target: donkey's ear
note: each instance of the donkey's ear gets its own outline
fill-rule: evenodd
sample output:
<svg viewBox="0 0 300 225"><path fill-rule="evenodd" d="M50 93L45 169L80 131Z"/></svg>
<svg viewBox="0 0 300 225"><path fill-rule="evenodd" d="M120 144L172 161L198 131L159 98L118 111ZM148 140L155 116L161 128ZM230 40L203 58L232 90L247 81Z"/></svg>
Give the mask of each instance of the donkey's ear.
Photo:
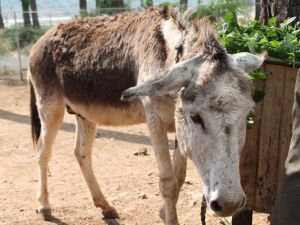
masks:
<svg viewBox="0 0 300 225"><path fill-rule="evenodd" d="M175 66L167 75L161 78L155 79L151 79L146 81L142 84L134 87L132 87L124 91L121 96L121 100L126 101L130 101L139 96L154 96L166 94L171 91L175 89L178 89L183 86L187 85L188 81L190 77L189 74L190 72L186 66Z"/></svg>
<svg viewBox="0 0 300 225"><path fill-rule="evenodd" d="M130 101L139 96L152 96L163 95L173 90L175 90L188 85L192 77L192 70L194 66L197 62L199 57L195 55L195 57L177 64L173 67L167 75L160 78L148 80L142 84L134 87L129 88L122 93L121 100L126 101Z"/></svg>
<svg viewBox="0 0 300 225"><path fill-rule="evenodd" d="M239 53L230 55L229 59L230 65L234 68L242 69L243 70L247 72L247 73L252 71L261 67L264 62L268 57L267 51L259 55L255 55L250 53L244 52L241 53Z"/></svg>

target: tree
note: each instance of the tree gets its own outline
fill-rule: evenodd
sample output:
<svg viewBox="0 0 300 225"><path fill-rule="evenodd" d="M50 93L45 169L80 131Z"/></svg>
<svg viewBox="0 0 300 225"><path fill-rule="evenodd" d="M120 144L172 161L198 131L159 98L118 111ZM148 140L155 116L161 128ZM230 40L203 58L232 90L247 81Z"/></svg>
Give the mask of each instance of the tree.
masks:
<svg viewBox="0 0 300 225"><path fill-rule="evenodd" d="M97 16L98 15L100 14L101 3L101 0L95 0L96 4L96 12L95 10Z"/></svg>
<svg viewBox="0 0 300 225"><path fill-rule="evenodd" d="M245 14L246 8L245 6L246 0L218 0L212 1L208 4L203 4L203 0L198 0L198 4L197 11L195 11L192 15L192 17L207 17L212 21L220 21L225 18L225 17L229 11L231 16L232 15L235 21L237 21L237 14Z"/></svg>
<svg viewBox="0 0 300 225"><path fill-rule="evenodd" d="M147 8L153 6L153 0L140 0L141 7L146 9Z"/></svg>
<svg viewBox="0 0 300 225"><path fill-rule="evenodd" d="M284 19L288 17L292 17L296 16L299 21L300 11L300 1L298 0L261 0L260 5L260 10L258 13L258 8L256 8L256 15L260 15L260 18L264 24L268 24L268 18L276 16L277 18L277 22L279 23L283 22Z"/></svg>
<svg viewBox="0 0 300 225"><path fill-rule="evenodd" d="M37 7L36 0L30 0L31 13L33 25L35 27L40 27L40 26L38 18Z"/></svg>
<svg viewBox="0 0 300 225"><path fill-rule="evenodd" d="M188 0L181 0L179 1L181 6L183 6L184 9L187 9L188 4Z"/></svg>
<svg viewBox="0 0 300 225"><path fill-rule="evenodd" d="M31 26L31 23L29 10L30 0L21 0L23 15L24 22L24 26L27 27Z"/></svg>
<svg viewBox="0 0 300 225"><path fill-rule="evenodd" d="M4 29L5 27L4 28L4 23L2 14L1 1L1 0L0 1L0 29Z"/></svg>
<svg viewBox="0 0 300 225"><path fill-rule="evenodd" d="M81 17L86 17L88 13L87 12L87 1L85 0L79 0L80 14Z"/></svg>
<svg viewBox="0 0 300 225"><path fill-rule="evenodd" d="M96 0L96 9L100 8L101 6L101 0Z"/></svg>
<svg viewBox="0 0 300 225"><path fill-rule="evenodd" d="M124 4L123 0L115 0L115 7L120 8L124 8Z"/></svg>
<svg viewBox="0 0 300 225"><path fill-rule="evenodd" d="M289 6L287 10L287 17L295 17L293 16L297 17L297 20L300 21L300 1L298 0L289 0Z"/></svg>
<svg viewBox="0 0 300 225"><path fill-rule="evenodd" d="M269 13L269 1L267 0L261 0L260 16L260 18L265 25L268 23L268 20L270 16Z"/></svg>
<svg viewBox="0 0 300 225"><path fill-rule="evenodd" d="M101 3L101 8L124 8L125 6L124 1L122 0L102 0Z"/></svg>
<svg viewBox="0 0 300 225"><path fill-rule="evenodd" d="M153 6L153 0L146 0L146 6L149 7Z"/></svg>

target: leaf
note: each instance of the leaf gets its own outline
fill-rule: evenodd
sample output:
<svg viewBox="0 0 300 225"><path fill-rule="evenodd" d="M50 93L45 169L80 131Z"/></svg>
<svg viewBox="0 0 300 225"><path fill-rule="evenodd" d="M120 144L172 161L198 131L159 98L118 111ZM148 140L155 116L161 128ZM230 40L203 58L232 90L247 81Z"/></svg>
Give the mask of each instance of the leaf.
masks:
<svg viewBox="0 0 300 225"><path fill-rule="evenodd" d="M244 51L253 52L260 52L267 50L270 57L281 59L293 65L296 61L300 61L300 23L297 23L293 26L289 25L296 19L290 18L284 21L279 27L275 26L276 21L276 17L269 19L269 25L265 26L259 21L255 20L240 26L236 21L233 13L228 13L226 16L226 22L222 24L219 28L220 40L221 42L229 53L235 53ZM252 77L253 80L258 79L266 79L266 74L258 73Z"/></svg>
<svg viewBox="0 0 300 225"><path fill-rule="evenodd" d="M250 73L250 76L253 81L257 80L258 79L265 80L267 77L268 76L266 72L262 70L258 70L260 69L256 70Z"/></svg>
<svg viewBox="0 0 300 225"><path fill-rule="evenodd" d="M271 26L275 25L277 21L277 17L271 17L268 21L268 25Z"/></svg>
<svg viewBox="0 0 300 225"><path fill-rule="evenodd" d="M274 48L278 48L281 44L279 41L273 40L275 41L271 41L270 40L269 45Z"/></svg>
<svg viewBox="0 0 300 225"><path fill-rule="evenodd" d="M229 23L230 24L234 22L234 16L232 12L227 12L225 16L225 22Z"/></svg>
<svg viewBox="0 0 300 225"><path fill-rule="evenodd" d="M284 25L286 25L286 26L293 22L296 18L297 17L292 17L290 18L289 18L284 21Z"/></svg>
<svg viewBox="0 0 300 225"><path fill-rule="evenodd" d="M268 39L266 37L262 37L264 38L261 38L259 42L262 43L268 43Z"/></svg>
<svg viewBox="0 0 300 225"><path fill-rule="evenodd" d="M264 72L258 72L257 76L261 79L263 80L267 79L267 74Z"/></svg>
<svg viewBox="0 0 300 225"><path fill-rule="evenodd" d="M251 111L247 116L247 127L248 129L252 128L255 122L254 119L255 121L255 117Z"/></svg>
<svg viewBox="0 0 300 225"><path fill-rule="evenodd" d="M246 43L246 44L250 51L251 52L253 52L254 53L257 47L257 43L253 40L251 40Z"/></svg>
<svg viewBox="0 0 300 225"><path fill-rule="evenodd" d="M253 97L253 100L257 103L263 99L265 95L265 93L264 92L259 90L255 90Z"/></svg>

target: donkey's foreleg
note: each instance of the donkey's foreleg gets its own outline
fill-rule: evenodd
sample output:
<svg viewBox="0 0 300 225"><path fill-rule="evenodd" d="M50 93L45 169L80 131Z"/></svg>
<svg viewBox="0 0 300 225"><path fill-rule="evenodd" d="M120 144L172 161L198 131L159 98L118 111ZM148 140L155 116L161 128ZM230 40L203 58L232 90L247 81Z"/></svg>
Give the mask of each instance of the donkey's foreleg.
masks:
<svg viewBox="0 0 300 225"><path fill-rule="evenodd" d="M64 107L63 103L55 104L50 102L46 102L48 103L43 104L39 107L41 123L41 133L38 141L36 146L38 155L39 177L39 181L38 192L37 197L40 204L38 211L43 216L44 220L51 220L51 208L49 203L48 194L47 184L48 168L48 164L52 154L51 149L56 135L62 122L64 113Z"/></svg>
<svg viewBox="0 0 300 225"><path fill-rule="evenodd" d="M178 189L177 200L180 192L180 190L185 180L186 175L187 159L186 157L182 155L179 149L175 149L173 155L173 164L175 172L175 175L178 181Z"/></svg>
<svg viewBox="0 0 300 225"><path fill-rule="evenodd" d="M186 157L182 156L182 155L178 149L175 149L173 155L173 164L175 175L177 179L178 183L178 186L175 199L175 204L177 203L179 196L181 188L185 180L186 175L186 171L187 161ZM166 207L164 204L160 211L160 214L162 218L165 218L166 214Z"/></svg>
<svg viewBox="0 0 300 225"><path fill-rule="evenodd" d="M102 212L105 218L114 219L119 218L118 214L114 208L108 204L99 186L93 171L92 166L92 147L95 136L96 130L96 125L78 116L76 116L77 121L76 132L75 151L75 155L87 184L92 195L95 206L102 208Z"/></svg>
<svg viewBox="0 0 300 225"><path fill-rule="evenodd" d="M178 225L178 222L176 210L176 204L178 192L178 181L175 175L170 156L168 147L167 130L165 125L160 119L154 112L149 111L146 113L148 126L150 131L151 139L157 162L158 166L160 180L159 181L159 185L162 196L164 200L164 205L161 210L160 213L161 218L163 219L166 225Z"/></svg>

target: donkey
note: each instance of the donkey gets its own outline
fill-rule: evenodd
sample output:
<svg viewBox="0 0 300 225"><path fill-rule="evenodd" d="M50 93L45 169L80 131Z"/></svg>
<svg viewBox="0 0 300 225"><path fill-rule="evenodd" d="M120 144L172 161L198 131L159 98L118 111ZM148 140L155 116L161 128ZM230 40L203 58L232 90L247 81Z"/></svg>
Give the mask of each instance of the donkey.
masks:
<svg viewBox="0 0 300 225"><path fill-rule="evenodd" d="M48 163L50 159L52 144L63 119L65 108L71 113L75 114L77 120L75 146L75 154L92 196L95 206L100 207L105 218L119 218L118 213L106 200L97 182L91 166L93 141L95 136L96 125L124 125L147 122L159 172L159 186L164 202L159 214L166 225L178 224L176 205L180 189L185 179L187 156L193 161L203 181L205 188L205 195L211 209L220 216L230 216L245 205L245 195L240 184L239 165L239 156L245 140L246 116L254 105L252 98L252 86L247 72L260 67L265 59L265 55L255 55L248 53L229 55L219 43L212 25L205 19L189 20L189 12L181 13L172 8L149 8L144 12L133 12L110 16L84 19L54 26L38 40L31 50L28 77L30 83L32 136L38 155L39 176L38 199L40 204L38 211L46 220L51 219L51 209L48 197L47 182ZM180 151L175 151L172 162L168 148L167 132L172 132L175 128Z"/></svg>

